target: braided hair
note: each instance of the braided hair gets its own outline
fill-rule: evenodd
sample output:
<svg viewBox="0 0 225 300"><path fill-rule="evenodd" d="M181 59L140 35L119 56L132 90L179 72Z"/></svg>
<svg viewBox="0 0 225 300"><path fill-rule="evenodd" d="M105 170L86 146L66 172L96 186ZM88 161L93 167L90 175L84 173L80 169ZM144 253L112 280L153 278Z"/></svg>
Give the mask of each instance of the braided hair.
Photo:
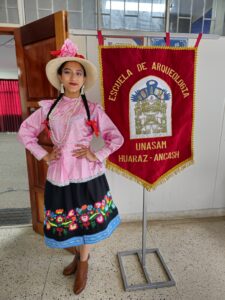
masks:
<svg viewBox="0 0 225 300"><path fill-rule="evenodd" d="M52 111L56 106L61 99L63 97L64 93L60 93L56 100L54 102L51 106L46 118L46 121L48 129L50 130L49 123L49 117ZM86 112L88 121L90 121L90 112L87 100L85 94L83 94L81 95L82 99ZM58 68L57 73L58 75L62 75L62 72L63 68L67 62L65 62ZM82 65L81 66L84 72L84 77L86 77L86 71ZM94 130L93 127L92 129Z"/></svg>

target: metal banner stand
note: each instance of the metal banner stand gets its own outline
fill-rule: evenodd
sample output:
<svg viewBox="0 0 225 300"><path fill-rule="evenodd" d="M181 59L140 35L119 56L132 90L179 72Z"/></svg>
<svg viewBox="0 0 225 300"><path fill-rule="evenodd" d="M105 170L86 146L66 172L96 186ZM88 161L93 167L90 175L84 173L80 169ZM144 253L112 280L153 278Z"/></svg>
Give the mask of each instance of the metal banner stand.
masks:
<svg viewBox="0 0 225 300"><path fill-rule="evenodd" d="M176 284L158 249L159 248L147 249L146 248L146 243L147 221L147 217L146 219L147 210L146 191L143 187L143 212L142 235L142 249L138 249L134 250L119 252L117 253L120 267L121 273L123 280L125 291L141 290L144 289L158 288L174 286ZM144 275L145 275L146 283L142 284L136 284L128 285L127 279L122 259L123 256L128 256L130 255L137 255ZM148 254L149 253L155 253L157 256L167 276L168 280L166 281L152 282L151 280L151 276L146 267L146 254Z"/></svg>

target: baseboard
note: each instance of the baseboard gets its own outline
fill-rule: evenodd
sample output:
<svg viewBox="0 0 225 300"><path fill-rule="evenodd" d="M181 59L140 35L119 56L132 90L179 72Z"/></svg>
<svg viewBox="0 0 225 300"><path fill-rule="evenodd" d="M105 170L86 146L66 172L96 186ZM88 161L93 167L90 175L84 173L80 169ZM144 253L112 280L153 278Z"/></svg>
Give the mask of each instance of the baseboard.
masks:
<svg viewBox="0 0 225 300"><path fill-rule="evenodd" d="M210 209L188 210L182 211L160 212L153 212L147 213L147 220L152 221L167 221L178 220L191 219L212 218L218 218L225 217L225 208L220 208L216 209ZM122 222L129 222L142 221L143 215L142 217L142 213L136 213L134 214L121 214L121 218Z"/></svg>

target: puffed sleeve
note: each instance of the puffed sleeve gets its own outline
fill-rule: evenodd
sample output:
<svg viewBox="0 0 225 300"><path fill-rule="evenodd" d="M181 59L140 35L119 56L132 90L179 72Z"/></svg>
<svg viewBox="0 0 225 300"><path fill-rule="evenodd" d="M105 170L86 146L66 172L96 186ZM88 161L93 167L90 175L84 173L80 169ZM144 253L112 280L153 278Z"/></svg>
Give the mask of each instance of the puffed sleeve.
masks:
<svg viewBox="0 0 225 300"><path fill-rule="evenodd" d="M104 146L99 150L95 152L95 154L99 161L103 162L104 159L121 147L124 141L124 139L118 129L112 121L99 104L96 104L93 115L93 119L96 120L100 133L104 141Z"/></svg>
<svg viewBox="0 0 225 300"><path fill-rule="evenodd" d="M23 121L18 132L17 137L17 138L25 147L27 149L34 155L37 160L41 160L44 156L48 154L48 153L42 146L38 144L38 140L37 136L42 132L45 126L43 123L47 116L47 114L53 102L53 100L44 100L39 102L40 108L31 114L28 118Z"/></svg>

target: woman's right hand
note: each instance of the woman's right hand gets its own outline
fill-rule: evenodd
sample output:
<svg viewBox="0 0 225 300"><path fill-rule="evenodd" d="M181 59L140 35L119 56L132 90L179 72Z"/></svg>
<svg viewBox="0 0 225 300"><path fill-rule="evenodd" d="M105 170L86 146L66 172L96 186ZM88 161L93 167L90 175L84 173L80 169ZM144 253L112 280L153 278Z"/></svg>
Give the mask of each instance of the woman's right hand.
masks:
<svg viewBox="0 0 225 300"><path fill-rule="evenodd" d="M61 154L61 152L59 148L55 147L53 147L53 151L49 153L45 156L44 155L43 160L47 163L49 163L54 160L58 160L60 158Z"/></svg>

